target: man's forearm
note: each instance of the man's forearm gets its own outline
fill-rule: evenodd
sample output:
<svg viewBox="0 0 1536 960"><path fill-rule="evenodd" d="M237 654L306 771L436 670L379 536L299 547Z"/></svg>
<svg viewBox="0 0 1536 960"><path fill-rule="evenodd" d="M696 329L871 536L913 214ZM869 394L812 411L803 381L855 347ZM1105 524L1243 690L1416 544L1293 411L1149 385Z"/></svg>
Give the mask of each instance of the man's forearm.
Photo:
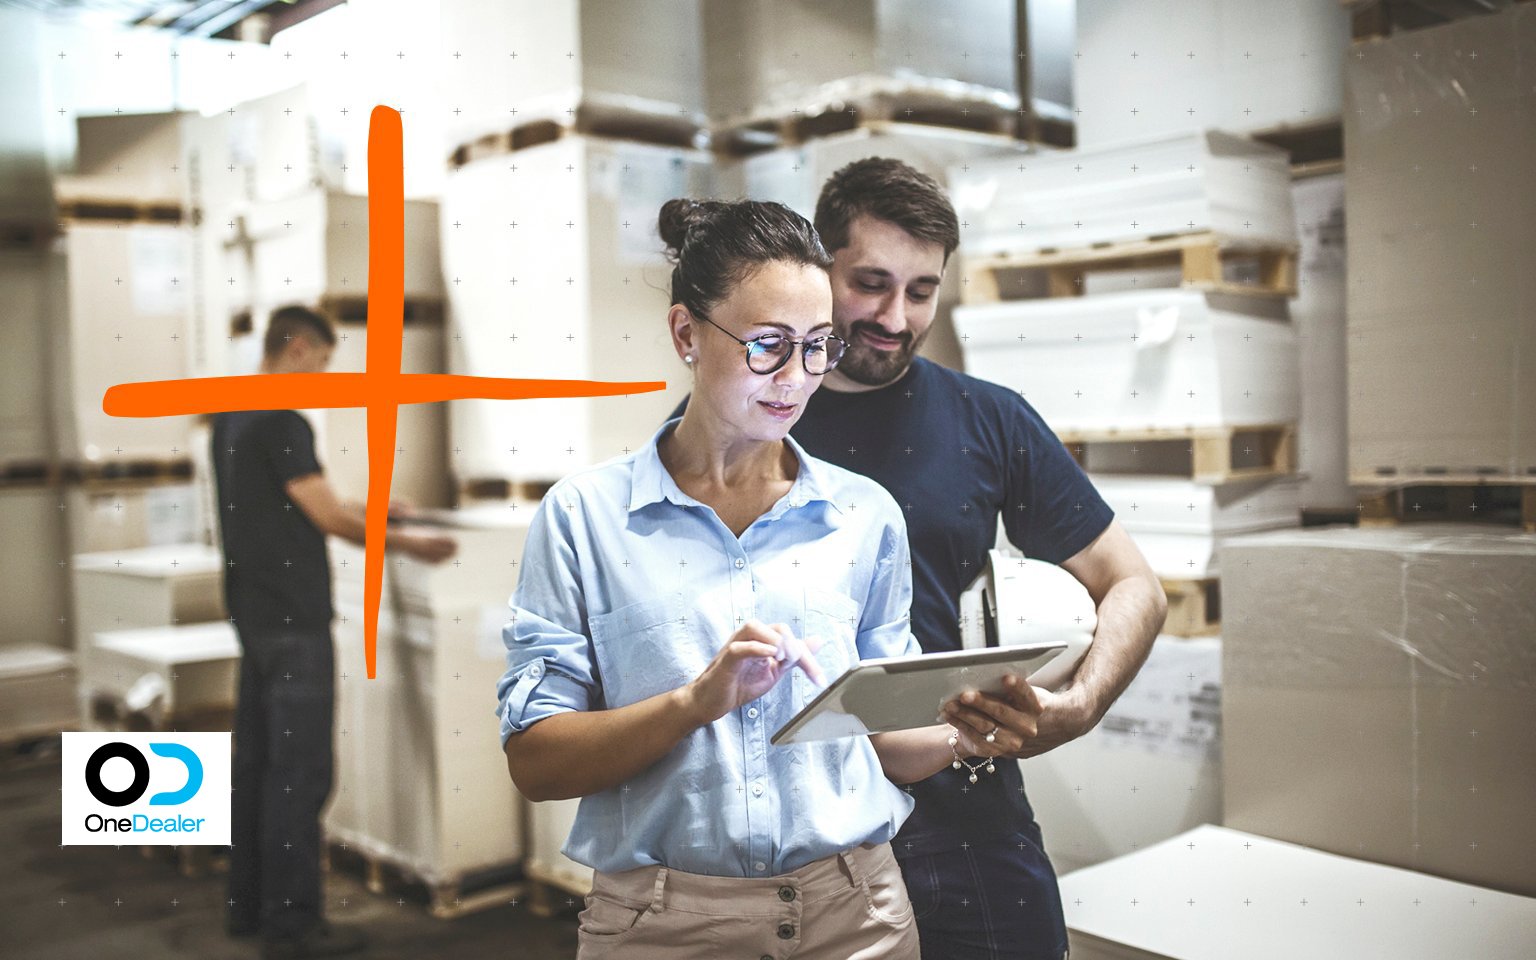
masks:
<svg viewBox="0 0 1536 960"><path fill-rule="evenodd" d="M1097 624L1092 642L1066 695L1071 696L1091 718L1091 725L1095 725L1130 683L1145 660L1166 618L1166 598L1158 581L1153 577L1133 576L1120 580L1111 587L1097 607Z"/></svg>

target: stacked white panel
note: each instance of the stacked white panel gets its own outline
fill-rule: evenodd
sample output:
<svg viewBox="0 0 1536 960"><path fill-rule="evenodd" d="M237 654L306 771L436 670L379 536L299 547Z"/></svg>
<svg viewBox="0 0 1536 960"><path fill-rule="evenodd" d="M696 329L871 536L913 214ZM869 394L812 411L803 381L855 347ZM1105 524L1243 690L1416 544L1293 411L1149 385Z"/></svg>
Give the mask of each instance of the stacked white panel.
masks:
<svg viewBox="0 0 1536 960"><path fill-rule="evenodd" d="M222 588L223 557L216 548L200 544L177 544L74 556L71 581L75 607L73 625L77 649L86 649L95 633L117 630L168 626L225 619Z"/></svg>
<svg viewBox="0 0 1536 960"><path fill-rule="evenodd" d="M203 623L96 632L79 652L82 722L89 726L95 721L97 700L109 702L118 717L135 716L147 719L153 728L163 729L178 717L233 712L236 702L241 651L235 627L225 620Z"/></svg>
<svg viewBox="0 0 1536 960"><path fill-rule="evenodd" d="M44 737L74 728L76 720L75 692L77 679L74 657L54 645L8 642L0 645L0 743L14 744L33 737Z"/></svg>

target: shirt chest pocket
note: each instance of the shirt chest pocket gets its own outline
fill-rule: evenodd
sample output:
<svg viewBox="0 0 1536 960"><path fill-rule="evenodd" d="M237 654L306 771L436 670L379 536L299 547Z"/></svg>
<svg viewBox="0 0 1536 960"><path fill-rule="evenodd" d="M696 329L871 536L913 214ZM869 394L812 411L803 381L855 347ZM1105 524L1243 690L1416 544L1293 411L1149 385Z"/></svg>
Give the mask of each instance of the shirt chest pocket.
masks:
<svg viewBox="0 0 1536 960"><path fill-rule="evenodd" d="M626 706L678 688L700 675L716 652L701 622L690 622L680 595L670 594L642 600L588 620L605 701L609 709Z"/></svg>

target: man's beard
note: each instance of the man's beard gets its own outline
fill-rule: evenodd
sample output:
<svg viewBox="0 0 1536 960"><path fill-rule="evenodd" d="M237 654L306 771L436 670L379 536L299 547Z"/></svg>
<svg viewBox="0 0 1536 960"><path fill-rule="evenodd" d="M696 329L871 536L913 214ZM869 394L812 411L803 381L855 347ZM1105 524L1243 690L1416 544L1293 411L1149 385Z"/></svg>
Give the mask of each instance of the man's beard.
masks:
<svg viewBox="0 0 1536 960"><path fill-rule="evenodd" d="M878 350L862 342L860 335L861 330L867 329L879 336L885 336L883 329L877 324L857 320L850 327L846 336L849 345L837 366L837 371L849 379L866 386L876 387L888 384L899 378L907 369L926 338L928 330L915 339L908 330L897 337L903 342L893 351Z"/></svg>

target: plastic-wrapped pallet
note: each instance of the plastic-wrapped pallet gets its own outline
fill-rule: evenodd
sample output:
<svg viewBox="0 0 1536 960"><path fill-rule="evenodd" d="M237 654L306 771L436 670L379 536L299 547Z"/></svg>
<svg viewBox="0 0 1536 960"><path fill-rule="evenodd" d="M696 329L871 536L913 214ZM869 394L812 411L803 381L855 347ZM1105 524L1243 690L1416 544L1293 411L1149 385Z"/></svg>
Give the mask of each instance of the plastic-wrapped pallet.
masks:
<svg viewBox="0 0 1536 960"><path fill-rule="evenodd" d="M191 291L189 266L190 232L173 224L72 220L63 234L67 260L69 321L54 345L55 450L63 459L93 462L139 458L168 460L185 455L190 436L190 417L122 418L108 416L102 409L102 398L108 387L121 382L180 379L188 376Z"/></svg>
<svg viewBox="0 0 1536 960"><path fill-rule="evenodd" d="M1290 302L1290 314L1298 334L1300 399L1297 445L1298 468L1303 475L1301 490L1303 502L1314 507L1353 508L1357 500L1348 487L1347 444L1345 219L1344 178L1341 173L1298 179L1292 187L1299 236L1297 296Z"/></svg>
<svg viewBox="0 0 1536 960"><path fill-rule="evenodd" d="M485 376L667 382L664 392L590 399L452 402L449 409L454 471L459 480L496 479L547 481L645 444L689 389L686 370L672 346L666 322L670 273L655 226L660 207L669 198L711 195L711 159L707 153L572 135L550 144L471 162L451 175L442 201L444 270L451 304L450 373Z"/></svg>
<svg viewBox="0 0 1536 960"><path fill-rule="evenodd" d="M77 649L84 650L97 632L126 629L158 627L225 619L222 588L223 559L219 549L202 544L175 544L101 553L75 555L72 562L73 624Z"/></svg>
<svg viewBox="0 0 1536 960"><path fill-rule="evenodd" d="M88 728L120 729L146 723L151 729L231 729L236 700L241 652L235 628L225 620L202 623L97 632L79 652L81 720Z"/></svg>
<svg viewBox="0 0 1536 960"><path fill-rule="evenodd" d="M704 107L702 9L706 0L656 0L640 4L619 0L591 0L554 4L533 0L512 0L488 6L467 0L441 0L444 49L455 53L444 65L445 102L455 108L447 122L450 142L458 144L482 135L502 133L530 120L549 119L567 125L579 108L641 114L702 125Z"/></svg>
<svg viewBox="0 0 1536 960"><path fill-rule="evenodd" d="M1056 431L1120 429L1171 429L1293 423L1298 413L1296 333L1286 319L1284 302L1171 288L1085 297L1026 300L955 308L955 326L964 343L966 372L1021 392Z"/></svg>
<svg viewBox="0 0 1536 960"><path fill-rule="evenodd" d="M63 324L62 293L65 260L55 252L25 250L0 250L0 301L6 305L0 320L5 347L0 353L0 461L48 461L52 450L49 410L48 365L51 339Z"/></svg>
<svg viewBox="0 0 1536 960"><path fill-rule="evenodd" d="M458 542L455 558L437 566L389 554L379 623L376 679L366 678L363 637L363 550L333 539L329 547L336 577L337 723L337 798L326 815L327 833L367 854L405 868L433 888L437 909L450 902L461 884L513 868L523 856L521 800L507 772L495 715L495 685L504 671L505 653L501 636L532 511L493 507L462 511L424 511L423 519Z"/></svg>
<svg viewBox="0 0 1536 960"><path fill-rule="evenodd" d="M1349 14L1344 5L1324 0L1288 4L1284 11L1254 0L1151 0L1130 4L1109 0L1077 0L1072 64L1077 144L1087 148L1217 126L1243 132L1324 121L1340 114L1341 86L1338 65L1347 59L1350 35Z"/></svg>
<svg viewBox="0 0 1536 960"><path fill-rule="evenodd" d="M1039 756L1020 761L1027 793L1058 875L1119 856L1198 826L1221 821L1221 642L1219 637L1188 639L1160 635L1139 674L1091 733Z"/></svg>
<svg viewBox="0 0 1536 960"><path fill-rule="evenodd" d="M1343 115L1349 159L1345 172L1349 286L1347 325L1349 468L1353 483L1370 483L1385 477L1427 476L1435 483L1460 476L1487 481L1498 475L1529 480L1536 471L1536 280L1529 253L1536 248L1536 190L1531 189L1531 157L1536 155L1536 128L1529 79L1536 38L1536 8L1517 4L1511 9L1359 45L1343 64L1347 105Z"/></svg>
<svg viewBox="0 0 1536 960"><path fill-rule="evenodd" d="M1296 245L1288 154L1272 146L1212 130L1199 133L1064 152L1048 152L1027 159L1007 158L972 163L969 170L951 168L949 175L951 195L962 222L962 250L965 255L1024 254L1046 249L1073 249L1166 235L1206 232L1248 244L1287 247Z"/></svg>
<svg viewBox="0 0 1536 960"><path fill-rule="evenodd" d="M1223 541L1223 680L1224 822L1230 826L1314 847L1530 896L1536 894L1536 833L1530 817L1530 798L1536 795L1536 743L1528 734L1536 723L1536 647L1536 538L1485 526L1420 523L1385 529L1332 528L1251 534Z"/></svg>
<svg viewBox="0 0 1536 960"><path fill-rule="evenodd" d="M61 574L61 564L67 564L69 556L64 527L60 514L61 490L56 486L10 486L0 487L0 543L18 545L0 552L0 577L8 587L0 600L0 641L7 643L47 644L66 649L72 645L69 579Z"/></svg>
<svg viewBox="0 0 1536 960"><path fill-rule="evenodd" d="M1014 51L1016 39L1015 5L987 0L958 0L938 6L916 0L745 0L739 3L706 3L704 8L706 73L710 117L727 122L756 117L787 116L798 107L813 111L870 94L925 94L990 103L1009 111L1018 107Z"/></svg>
<svg viewBox="0 0 1536 960"><path fill-rule="evenodd" d="M1094 486L1114 512L1159 577L1176 580L1203 579L1218 576L1219 541L1228 536L1262 530L1298 526L1300 517L1299 478L1285 478L1214 485L1168 476L1136 476L1095 473L1090 476Z"/></svg>
<svg viewBox="0 0 1536 960"><path fill-rule="evenodd" d="M8 642L0 645L0 744L11 744L31 738L51 735L76 727L76 670L73 656L57 647L45 644Z"/></svg>
<svg viewBox="0 0 1536 960"><path fill-rule="evenodd" d="M594 870L589 867L571 860L562 851L575 820L580 803L579 799L529 803L530 832L525 870L530 880L581 896L590 892Z"/></svg>

